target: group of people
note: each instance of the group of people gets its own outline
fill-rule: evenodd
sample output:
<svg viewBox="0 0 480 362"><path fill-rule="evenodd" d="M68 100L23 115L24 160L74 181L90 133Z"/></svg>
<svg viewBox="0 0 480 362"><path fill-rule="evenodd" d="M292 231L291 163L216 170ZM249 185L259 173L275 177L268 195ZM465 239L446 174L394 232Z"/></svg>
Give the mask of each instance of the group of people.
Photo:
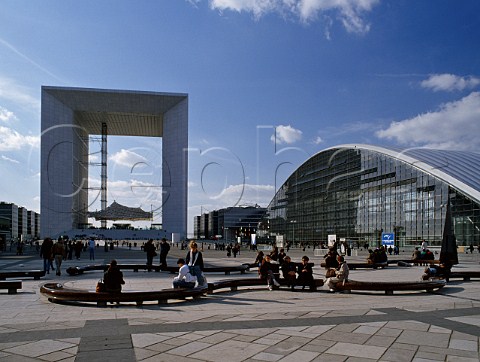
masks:
<svg viewBox="0 0 480 362"><path fill-rule="evenodd" d="M426 248L421 250L419 250L419 247L415 247L414 251L413 251L411 259L414 260L434 260L435 258L433 252Z"/></svg>
<svg viewBox="0 0 480 362"><path fill-rule="evenodd" d="M66 249L64 243L61 237L54 243L51 238L46 237L43 242L40 249L40 257L42 257L44 262L44 272L49 274L50 270L55 271L56 269L56 275L59 276L61 275L61 268L62 262L67 256ZM56 268L52 265L54 260Z"/></svg>
<svg viewBox="0 0 480 362"><path fill-rule="evenodd" d="M180 258L176 261L179 268L178 275L173 280L173 288L193 288L197 285L202 286L206 285L206 279L203 274L204 265L202 253L198 249L198 244L193 240L190 244L190 249L185 258ZM123 278L123 274L119 268L116 260L112 260L107 271L104 274L104 283L106 292L115 293L120 293L125 282ZM149 241L145 244L148 254L148 247Z"/></svg>
<svg viewBox="0 0 480 362"><path fill-rule="evenodd" d="M144 252L146 252L147 262L148 271L151 272L153 263L153 258L158 255L157 252L157 248L153 241L153 239L149 239L143 247ZM170 245L167 241L166 238L162 238L159 246L160 256L160 268L165 271L167 267L167 256L170 250Z"/></svg>
<svg viewBox="0 0 480 362"><path fill-rule="evenodd" d="M281 257L279 261L278 256L279 251L274 249L271 254L265 255L262 251L258 251L255 263L258 264L258 273L260 278L266 281L267 286L269 290L273 290L279 287L280 285L277 279L277 270L282 273L282 275L286 282L288 287L293 291L297 285L302 287L303 290L307 285L311 290L314 282L312 264L310 264L308 256L303 256L300 264L292 262L291 258L287 255ZM274 257L278 257L275 260ZM274 267L275 264L278 267Z"/></svg>
<svg viewBox="0 0 480 362"><path fill-rule="evenodd" d="M388 262L388 258L387 253L385 246L382 245L374 250L370 249L368 250L369 254L367 261L368 264L384 264Z"/></svg>

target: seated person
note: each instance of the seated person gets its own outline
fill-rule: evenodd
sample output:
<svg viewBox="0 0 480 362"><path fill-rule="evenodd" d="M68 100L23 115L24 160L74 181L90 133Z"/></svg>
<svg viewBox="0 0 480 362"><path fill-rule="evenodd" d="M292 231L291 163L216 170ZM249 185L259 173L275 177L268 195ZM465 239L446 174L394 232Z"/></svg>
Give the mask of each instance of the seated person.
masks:
<svg viewBox="0 0 480 362"><path fill-rule="evenodd" d="M428 280L432 278L444 278L448 280L451 271L451 267L452 266L447 263L441 263L437 266L438 265L431 265L425 268L424 274L422 276L422 280Z"/></svg>
<svg viewBox="0 0 480 362"><path fill-rule="evenodd" d="M376 263L386 263L388 262L388 258L386 250L387 249L383 246L382 245L378 251L378 259L377 257Z"/></svg>
<svg viewBox="0 0 480 362"><path fill-rule="evenodd" d="M377 253L372 250L373 249L368 249L369 255L367 259L367 263L370 264L375 264L377 261Z"/></svg>
<svg viewBox="0 0 480 362"><path fill-rule="evenodd" d="M425 254L423 258L423 259L428 260L434 260L435 258L433 252L428 249L425 250Z"/></svg>
<svg viewBox="0 0 480 362"><path fill-rule="evenodd" d="M122 289L122 285L126 283L123 279L123 274L120 270L117 265L117 260L112 260L108 269L104 274L105 291L111 293L120 293Z"/></svg>
<svg viewBox="0 0 480 362"><path fill-rule="evenodd" d="M177 261L177 265L179 266L179 274L173 280L173 288L194 288L197 281L196 277L191 275L189 270L189 266L187 265L186 264L185 260L181 258L180 257Z"/></svg>
<svg viewBox="0 0 480 362"><path fill-rule="evenodd" d="M326 284L331 292L335 292L335 286L337 282L346 281L348 281L349 271L348 265L345 261L343 256L339 255L337 258L338 262L339 262L339 266L336 271L336 275L335 277L331 277L326 280Z"/></svg>
<svg viewBox="0 0 480 362"><path fill-rule="evenodd" d="M255 260L254 263L255 264L259 267L260 267L262 262L264 258L264 254L263 251L257 251L257 255Z"/></svg>
<svg viewBox="0 0 480 362"><path fill-rule="evenodd" d="M305 289L305 286L309 286L312 290L314 280L313 279L313 270L311 265L309 265L309 260L308 256L303 256L302 259L301 263L298 267L297 271L298 275L297 282L298 285L302 285L302 289Z"/></svg>
<svg viewBox="0 0 480 362"><path fill-rule="evenodd" d="M417 260L421 259L421 253L418 247L415 247L415 249L412 254L412 260Z"/></svg>
<svg viewBox="0 0 480 362"><path fill-rule="evenodd" d="M258 271L259 273L259 277L267 281L267 285L269 290L273 290L273 286L278 287L281 285L276 281L272 268L272 260L270 256L271 255L265 255L260 267L259 267Z"/></svg>
<svg viewBox="0 0 480 362"><path fill-rule="evenodd" d="M335 249L330 248L326 255L324 256L325 262L325 268L327 269L332 268L336 268L338 267L338 263L336 259L336 257L338 254Z"/></svg>
<svg viewBox="0 0 480 362"><path fill-rule="evenodd" d="M282 275L285 280L286 280L287 284L287 286L292 288L291 289L293 290L295 285L296 279L296 270L297 268L295 263L291 261L291 259L288 255L286 256L285 256L283 260L283 264L281 265Z"/></svg>
<svg viewBox="0 0 480 362"><path fill-rule="evenodd" d="M277 246L276 245L270 253L270 256L273 261L277 261L278 259L279 254L279 250Z"/></svg>

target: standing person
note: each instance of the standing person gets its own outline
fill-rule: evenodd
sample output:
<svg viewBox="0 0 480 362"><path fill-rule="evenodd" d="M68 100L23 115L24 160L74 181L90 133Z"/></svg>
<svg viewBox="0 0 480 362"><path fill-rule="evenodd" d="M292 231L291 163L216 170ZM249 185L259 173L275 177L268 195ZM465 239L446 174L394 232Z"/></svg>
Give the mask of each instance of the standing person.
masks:
<svg viewBox="0 0 480 362"><path fill-rule="evenodd" d="M337 268L335 277L327 278L326 283L328 287L330 292L335 292L335 286L337 282L346 281L348 281L349 271L348 265L345 261L343 256L339 255L338 254L337 259L339 263L339 267Z"/></svg>
<svg viewBox="0 0 480 362"><path fill-rule="evenodd" d="M232 248L232 252L235 259L237 256L238 251L239 253L239 247L237 243L236 246L235 244Z"/></svg>
<svg viewBox="0 0 480 362"><path fill-rule="evenodd" d="M276 280L273 273L272 266L272 260L270 255L265 255L265 256L258 270L260 278L266 280L268 288L271 291L275 287L279 287L280 285Z"/></svg>
<svg viewBox="0 0 480 362"><path fill-rule="evenodd" d="M90 260L95 260L95 241L93 237L89 239L88 244Z"/></svg>
<svg viewBox="0 0 480 362"><path fill-rule="evenodd" d="M278 255L278 263L281 265L283 263L284 259L286 256L285 250L282 248L281 248Z"/></svg>
<svg viewBox="0 0 480 362"><path fill-rule="evenodd" d="M180 258L179 260L178 258L177 264L179 267L179 274L173 280L173 288L194 288L197 281L196 277L190 274L190 270L184 259Z"/></svg>
<svg viewBox="0 0 480 362"><path fill-rule="evenodd" d="M123 274L117 266L117 262L114 258L111 262L108 269L104 274L104 280L105 288L106 292L113 293L120 293L122 289L122 285L126 283L123 278Z"/></svg>
<svg viewBox="0 0 480 362"><path fill-rule="evenodd" d="M48 238L45 238L41 246L40 251L40 257L43 257L44 263L44 273L45 271L48 275L51 267L53 271L54 269L52 263L52 255L53 241L51 238L47 237Z"/></svg>
<svg viewBox="0 0 480 362"><path fill-rule="evenodd" d="M203 274L204 266L203 257L202 252L199 251L197 243L195 241L191 241L189 245L190 249L185 258L186 263L190 268L190 272L192 275L197 277L198 285L202 286L206 284L206 280Z"/></svg>
<svg viewBox="0 0 480 362"><path fill-rule="evenodd" d="M60 237L57 242L53 245L52 249L52 253L55 261L56 269L56 275L59 276L61 275L61 267L63 259L65 255L65 249L63 241Z"/></svg>
<svg viewBox="0 0 480 362"><path fill-rule="evenodd" d="M422 250L425 251L428 247L428 245L425 239L423 239L421 245Z"/></svg>
<svg viewBox="0 0 480 362"><path fill-rule="evenodd" d="M227 257L230 257L231 255L232 247L230 243L226 248L227 253Z"/></svg>
<svg viewBox="0 0 480 362"><path fill-rule="evenodd" d="M162 238L160 245L160 266L162 270L166 270L167 266L167 256L170 249L170 245L167 241L166 238Z"/></svg>
<svg viewBox="0 0 480 362"><path fill-rule="evenodd" d="M298 267L297 273L298 273L297 283L298 285L302 285L302 290L305 289L305 286L309 286L310 290L312 290L314 280L313 277L313 269L311 264L309 264L309 259L306 255L302 257L301 263Z"/></svg>
<svg viewBox="0 0 480 362"><path fill-rule="evenodd" d="M73 253L74 249L74 247L72 243L72 240L69 240L68 243L68 247L67 245L68 250L68 254L67 258L68 260L72 260Z"/></svg>
<svg viewBox="0 0 480 362"><path fill-rule="evenodd" d="M81 250L82 252L83 246L82 242L81 240L77 240L74 246L75 256L77 260L80 260Z"/></svg>
<svg viewBox="0 0 480 362"><path fill-rule="evenodd" d="M147 267L149 272L150 272L152 267L154 255L155 256L157 255L155 246L153 243L153 239L149 239L143 248L146 253L147 259Z"/></svg>

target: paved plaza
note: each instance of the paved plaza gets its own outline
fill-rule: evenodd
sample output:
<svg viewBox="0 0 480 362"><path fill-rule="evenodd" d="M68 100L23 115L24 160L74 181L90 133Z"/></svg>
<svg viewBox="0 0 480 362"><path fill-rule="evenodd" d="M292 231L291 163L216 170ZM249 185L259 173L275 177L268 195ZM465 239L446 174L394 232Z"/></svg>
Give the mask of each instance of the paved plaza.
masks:
<svg viewBox="0 0 480 362"><path fill-rule="evenodd" d="M39 293L39 286L46 282L57 281L71 287L93 289L103 273L93 271L77 276L69 276L65 271L66 267L91 264L87 253L83 253L80 260L64 261L62 276L58 277L53 271L41 280L23 279L23 288L17 295L8 295L6 290L0 291L0 361L210 361L397 361L479 361L480 311L480 281L452 281L438 293L400 292L390 296L377 292L328 293L325 289L315 292L281 290L269 291L265 288L252 287L233 292L220 290L199 300L171 301L167 304L146 303L141 307L131 304L112 305L102 309L92 305L68 305L51 303ZM362 280L419 280L424 267L403 267L391 266L384 270L352 270L349 279ZM124 271L125 290L154 290L170 287L173 274ZM27 249L23 257L7 252L0 255L0 270L43 269L43 261L31 250ZM120 247L105 253L102 247L97 250L95 263L108 263L113 257L123 263L145 263L145 252ZM226 252L205 249L204 258L208 265L236 265L254 260L255 252L243 251L238 258L226 258ZM323 271L319 266L323 258L309 249L305 252L295 249L289 253L296 262L306 253L315 264L314 272L321 278ZM458 256L461 262L457 270L480 270L479 253ZM233 274L229 276L213 273L206 274L209 281L246 276L256 277L256 270L245 275ZM173 265L179 256L185 257L185 251L172 247L168 264ZM408 259L412 251L406 250L400 257ZM365 260L365 256L361 254L348 260Z"/></svg>

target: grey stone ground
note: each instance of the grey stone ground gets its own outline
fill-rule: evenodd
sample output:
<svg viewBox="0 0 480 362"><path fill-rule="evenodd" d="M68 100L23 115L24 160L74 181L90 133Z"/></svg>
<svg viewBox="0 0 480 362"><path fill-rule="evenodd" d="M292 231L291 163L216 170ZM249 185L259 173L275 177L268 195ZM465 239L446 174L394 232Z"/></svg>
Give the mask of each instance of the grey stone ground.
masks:
<svg viewBox="0 0 480 362"><path fill-rule="evenodd" d="M405 292L387 296L380 292L343 294L320 291L315 293L283 290L270 292L265 288L245 288L235 292L219 292L196 301L191 300L172 302L163 305L145 304L141 308L131 304L101 308L95 306L51 304L39 291L39 285L53 280L78 288L93 289L102 273L92 272L72 277L63 272L60 278L51 273L39 281L24 279L22 290L16 295L8 295L6 291L0 291L0 361L179 361L422 361L479 361L480 311L480 281L451 281L441 292L433 294ZM351 279L364 280L419 280L423 267L404 268L393 266L383 270L351 270ZM170 287L172 274L125 271L126 290L152 290ZM43 261L28 249L25 256L16 256L9 253L0 254L0 270L41 269ZM142 251L119 248L105 254L102 248L97 251L97 262L102 263L114 258L126 263L133 262L143 263L146 257ZM204 258L208 264L233 265L254 261L255 252L243 251L238 258L226 258L224 252L204 250ZM480 270L480 255L476 254L460 255L461 264L456 269ZM91 264L85 252L80 260L64 261L63 271L69 266ZM307 249L306 253L317 266L314 270L320 276L324 273L319 267L322 258ZM171 264L186 252L173 248L169 260ZM237 277L241 275L207 274L209 280ZM293 249L289 254L298 262L305 252ZM365 255L361 254L349 260L365 260ZM408 258L411 252L406 250L400 257ZM255 270L247 275L257 277Z"/></svg>

